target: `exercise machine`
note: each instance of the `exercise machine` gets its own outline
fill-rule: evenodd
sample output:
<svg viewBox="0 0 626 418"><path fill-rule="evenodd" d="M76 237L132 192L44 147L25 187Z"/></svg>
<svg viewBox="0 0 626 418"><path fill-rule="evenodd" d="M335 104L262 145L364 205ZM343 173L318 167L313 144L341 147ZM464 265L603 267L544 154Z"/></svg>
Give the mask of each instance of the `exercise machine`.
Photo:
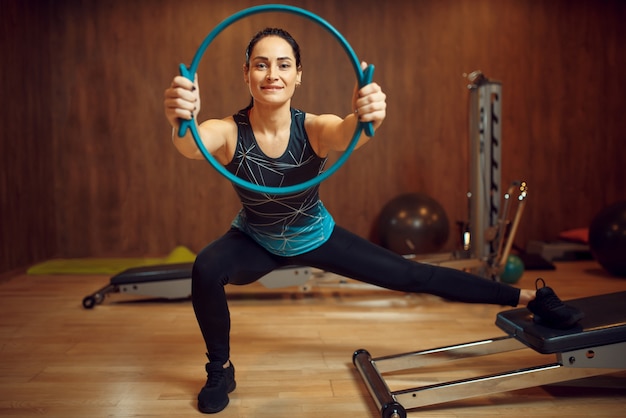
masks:
<svg viewBox="0 0 626 418"><path fill-rule="evenodd" d="M464 399L543 385L551 384L620 371L626 369L626 311L626 291L571 300L567 303L584 311L586 315L576 328L568 330L559 330L548 328L534 322L531 313L524 307L501 312L497 315L496 323L507 335L489 339L414 352L375 358L365 349L358 349L353 355L353 362L379 409L382 418L405 418L407 410ZM453 361L490 355L495 355L523 349L530 349L553 359L541 365L422 386L391 391L384 376L427 367L446 365ZM476 365L480 362L474 359L472 364Z"/></svg>
<svg viewBox="0 0 626 418"><path fill-rule="evenodd" d="M84 308L91 309L96 305L101 304L108 295L118 293L174 300L175 299L185 299L191 297L191 276L193 263L180 263L130 268L112 277L107 285L84 298L82 302ZM312 269L299 266L288 266L273 271L263 276L259 281L267 288L276 288L292 286L302 286L304 290L309 290L305 287L313 274Z"/></svg>
<svg viewBox="0 0 626 418"><path fill-rule="evenodd" d="M450 254L430 255L423 257L415 257L417 261L441 265L470 271L485 278L496 279L506 264L523 212L528 194L528 184L522 180L512 181L506 192L501 180L502 140L501 120L502 116L502 84L498 81L490 80L479 70L466 75L468 80L469 100L469 162L468 221L459 223L462 244L460 250ZM511 221L512 200L518 201Z"/></svg>

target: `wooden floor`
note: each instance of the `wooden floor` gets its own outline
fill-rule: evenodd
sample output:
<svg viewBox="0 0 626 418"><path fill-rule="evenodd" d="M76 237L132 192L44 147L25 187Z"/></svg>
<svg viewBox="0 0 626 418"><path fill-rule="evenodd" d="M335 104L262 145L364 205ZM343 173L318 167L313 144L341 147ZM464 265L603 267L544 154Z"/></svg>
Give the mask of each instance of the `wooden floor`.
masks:
<svg viewBox="0 0 626 418"><path fill-rule="evenodd" d="M20 275L0 284L0 416L5 417L186 417L202 415L196 409L196 394L205 381L203 344L189 301L128 301L128 296L114 294L92 310L82 309L81 299L109 282L107 276L34 276ZM305 294L293 287L270 291L256 284L241 288L229 288L232 323L232 358L236 367L237 387L226 410L219 417L257 418L306 417L376 417L381 416L352 363L352 352L363 347L376 357L478 340L503 335L494 324L495 315L505 307L449 303L433 296L403 294L373 289L321 288ZM626 373L617 373L576 384L535 388L450 403L408 412L408 417L478 417L493 416L522 417L626 417ZM594 262L581 261L557 264L557 271L527 272L519 284L530 288L539 274L565 299L626 290L626 280L607 276ZM509 370L521 363L547 360L527 349L529 353L501 359L476 360L460 368L446 370L443 377L463 376L470 372ZM421 376L427 382L433 383L433 376Z"/></svg>

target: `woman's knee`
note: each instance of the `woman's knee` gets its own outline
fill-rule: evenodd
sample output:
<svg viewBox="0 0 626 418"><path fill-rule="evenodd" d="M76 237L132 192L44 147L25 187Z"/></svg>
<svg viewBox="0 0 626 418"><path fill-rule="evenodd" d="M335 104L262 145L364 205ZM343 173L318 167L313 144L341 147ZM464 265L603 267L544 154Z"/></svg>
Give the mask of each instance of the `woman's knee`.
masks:
<svg viewBox="0 0 626 418"><path fill-rule="evenodd" d="M280 262L250 238L237 230L229 230L224 236L205 247L197 256L193 266L192 275L192 282L195 287L223 286L227 284L243 285L251 283L257 280L265 274L280 266Z"/></svg>
<svg viewBox="0 0 626 418"><path fill-rule="evenodd" d="M228 275L226 267L227 261L216 243L212 243L199 252L193 264L192 271L192 282L194 286L207 286L215 285L224 286L228 281Z"/></svg>

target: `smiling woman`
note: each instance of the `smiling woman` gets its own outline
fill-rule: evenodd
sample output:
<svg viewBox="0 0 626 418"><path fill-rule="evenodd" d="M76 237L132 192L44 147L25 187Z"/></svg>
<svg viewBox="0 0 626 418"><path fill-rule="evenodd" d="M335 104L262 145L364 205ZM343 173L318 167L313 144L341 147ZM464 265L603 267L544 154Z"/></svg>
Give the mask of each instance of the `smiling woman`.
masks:
<svg viewBox="0 0 626 418"><path fill-rule="evenodd" d="M208 378L198 397L198 407L202 412L213 413L224 409L229 401L228 393L235 389L234 369L229 359L229 341L230 319L223 287L226 283L245 284L255 281L274 269L291 264L296 256L316 253L314 258L301 260L302 264L319 266L329 270L347 271L352 264L348 257L343 258L344 266L327 264L343 246L342 242L356 240L377 252L379 248L335 226L334 220L319 198L319 183L329 171L323 173L329 151L345 151L343 157L367 142L368 137L360 138L360 132L367 123L371 136L386 116L386 96L378 85L372 82L353 90L352 111L343 118L332 114L313 115L291 107L291 100L302 79L302 68L299 45L287 31L277 28L266 28L255 35L247 47L243 75L252 99L249 105L233 115L220 119L210 119L196 126L195 121L201 107L197 74L190 78L177 75L165 93L165 115L175 131L184 132L184 136L171 138L180 153L191 159L206 159L231 177L243 207L233 221L229 232L208 246L198 255L192 271L192 300L210 360L206 367ZM376 277L366 277L355 272L355 276L372 282ZM365 248L355 254L365 254L369 251ZM182 129L183 124L189 124L191 129ZM369 68L363 62L358 69ZM237 260L245 256L246 264Z"/></svg>

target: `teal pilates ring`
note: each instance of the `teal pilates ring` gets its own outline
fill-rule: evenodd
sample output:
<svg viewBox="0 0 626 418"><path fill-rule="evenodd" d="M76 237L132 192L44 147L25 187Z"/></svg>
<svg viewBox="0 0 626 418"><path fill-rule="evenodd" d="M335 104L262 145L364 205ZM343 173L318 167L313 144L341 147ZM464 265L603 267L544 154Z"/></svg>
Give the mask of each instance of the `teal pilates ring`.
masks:
<svg viewBox="0 0 626 418"><path fill-rule="evenodd" d="M348 55L356 74L359 88L371 83L373 76L374 66L370 65L363 71L357 56L348 42L335 28L322 18L306 10L288 5L276 4L269 4L244 9L230 16L215 27L206 37L196 52L190 67L180 64L180 74L193 82L201 59L206 49L221 32L236 21L255 14L271 12L282 12L295 14L307 18L321 26L333 35ZM296 193L319 184L335 172L348 158L357 145L362 130L369 136L374 136L374 130L371 122L358 122L350 144L340 157L333 165L318 176L298 184L280 187L274 187L259 185L244 180L227 171L208 151L200 139L196 124L191 120L181 120L178 132L179 137L183 137L188 129L190 129L196 145L209 163L222 175L239 186L254 192L270 194L283 194Z"/></svg>

